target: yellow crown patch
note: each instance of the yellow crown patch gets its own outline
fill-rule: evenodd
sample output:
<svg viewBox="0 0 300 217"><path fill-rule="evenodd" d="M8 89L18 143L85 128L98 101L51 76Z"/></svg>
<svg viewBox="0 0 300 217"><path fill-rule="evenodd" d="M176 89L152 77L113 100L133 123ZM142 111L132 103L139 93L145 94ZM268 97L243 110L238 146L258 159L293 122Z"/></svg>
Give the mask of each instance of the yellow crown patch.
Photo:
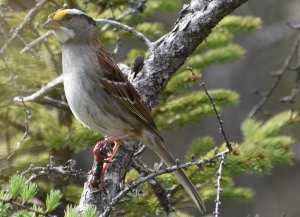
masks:
<svg viewBox="0 0 300 217"><path fill-rule="evenodd" d="M59 10L53 13L48 16L49 20L51 18L56 21L62 20L65 16L65 15L69 14L69 10L67 9L62 9L60 10Z"/></svg>

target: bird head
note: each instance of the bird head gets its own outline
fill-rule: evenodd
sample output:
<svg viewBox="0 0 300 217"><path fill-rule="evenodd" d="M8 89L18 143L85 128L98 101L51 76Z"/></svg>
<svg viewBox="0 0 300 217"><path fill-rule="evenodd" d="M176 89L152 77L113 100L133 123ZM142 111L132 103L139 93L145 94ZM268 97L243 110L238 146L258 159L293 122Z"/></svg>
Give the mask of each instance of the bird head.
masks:
<svg viewBox="0 0 300 217"><path fill-rule="evenodd" d="M53 30L54 34L59 41L64 44L70 41L70 40L75 41L88 41L91 36L95 33L96 28L96 22L85 12L81 10L77 9L60 9L52 13L48 16L48 20L43 24L43 28L50 30Z"/></svg>

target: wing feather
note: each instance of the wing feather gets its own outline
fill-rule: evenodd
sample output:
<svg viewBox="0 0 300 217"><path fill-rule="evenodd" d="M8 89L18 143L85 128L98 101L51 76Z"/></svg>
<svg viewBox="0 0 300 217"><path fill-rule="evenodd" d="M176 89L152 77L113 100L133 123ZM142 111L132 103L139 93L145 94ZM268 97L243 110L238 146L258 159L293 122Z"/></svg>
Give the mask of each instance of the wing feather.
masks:
<svg viewBox="0 0 300 217"><path fill-rule="evenodd" d="M118 100L129 110L146 124L153 130L158 134L157 128L149 111L147 107L136 90L128 80L113 60L111 56L105 49L100 39L94 39L92 46L96 46L97 48L96 50L99 63L103 70L103 76L101 76L100 83L103 88L110 94Z"/></svg>

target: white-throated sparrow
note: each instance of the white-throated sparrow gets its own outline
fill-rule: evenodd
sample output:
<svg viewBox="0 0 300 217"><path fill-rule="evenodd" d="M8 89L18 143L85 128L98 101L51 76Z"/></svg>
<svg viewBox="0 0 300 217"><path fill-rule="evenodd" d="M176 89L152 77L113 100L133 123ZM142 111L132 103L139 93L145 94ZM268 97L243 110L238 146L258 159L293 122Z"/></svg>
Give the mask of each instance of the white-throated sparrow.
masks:
<svg viewBox="0 0 300 217"><path fill-rule="evenodd" d="M130 83L113 60L111 56L105 49L98 35L95 21L89 15L82 11L77 9L61 9L49 15L48 21L44 24L44 28L52 30L57 38L62 44L62 55L64 84L65 94L69 105L74 115L84 126L100 132L109 136L111 141L116 140L138 140L154 151L168 166L172 166L176 164L175 160L169 149L165 144L157 129L149 111L145 104L136 90ZM182 185L192 198L201 212L205 212L205 206L195 187L181 169L177 169L174 173Z"/></svg>

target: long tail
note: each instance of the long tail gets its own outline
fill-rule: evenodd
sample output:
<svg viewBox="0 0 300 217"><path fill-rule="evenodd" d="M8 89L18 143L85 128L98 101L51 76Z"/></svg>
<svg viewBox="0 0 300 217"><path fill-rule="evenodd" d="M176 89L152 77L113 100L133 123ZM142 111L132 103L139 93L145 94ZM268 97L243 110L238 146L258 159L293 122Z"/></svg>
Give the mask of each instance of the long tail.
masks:
<svg viewBox="0 0 300 217"><path fill-rule="evenodd" d="M165 144L162 138L158 135L148 131L143 133L143 141L140 141L144 143L150 148L163 160L166 165L170 167L176 165L176 162L174 157L169 149ZM185 174L181 168L173 172L181 184L191 197L195 203L201 213L203 214L206 210L204 203L196 188L192 183L190 179Z"/></svg>

